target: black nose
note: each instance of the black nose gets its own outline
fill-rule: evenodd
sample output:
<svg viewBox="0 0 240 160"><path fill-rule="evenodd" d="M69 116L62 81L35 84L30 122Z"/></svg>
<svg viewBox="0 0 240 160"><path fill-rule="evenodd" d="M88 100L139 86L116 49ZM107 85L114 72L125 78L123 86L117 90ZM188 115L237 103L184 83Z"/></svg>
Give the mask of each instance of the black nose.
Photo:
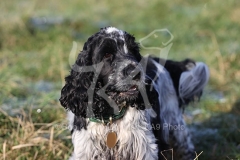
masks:
<svg viewBox="0 0 240 160"><path fill-rule="evenodd" d="M139 81L141 77L141 73L139 71L133 78L133 80Z"/></svg>
<svg viewBox="0 0 240 160"><path fill-rule="evenodd" d="M129 64L129 65L122 70L122 71L124 78L126 78L130 76L131 78L132 76L132 80L136 80L136 81L140 80L141 76L141 75L140 71L136 69L136 68L133 64Z"/></svg>

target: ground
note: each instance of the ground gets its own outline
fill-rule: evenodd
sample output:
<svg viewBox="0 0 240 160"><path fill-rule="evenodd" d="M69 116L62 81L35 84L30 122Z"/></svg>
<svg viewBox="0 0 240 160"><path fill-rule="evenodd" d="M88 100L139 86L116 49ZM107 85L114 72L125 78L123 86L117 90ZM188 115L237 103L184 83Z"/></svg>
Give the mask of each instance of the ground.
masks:
<svg viewBox="0 0 240 160"><path fill-rule="evenodd" d="M5 1L0 2L0 131L0 159L13 160L44 159L68 159L72 149L70 137L65 118L66 112L59 104L60 91L64 83L64 77L68 74L76 56L89 36L98 31L100 27L114 26L133 34L142 47L141 53L161 56L176 60L181 60L187 57L204 62L209 66L211 77L200 102L191 104L186 108L184 116L190 129L196 148L197 154L201 153L198 158L199 160L230 159L240 159L240 63L240 39L239 35L240 23L240 1L234 0L225 1L207 0L147 1L130 1L124 0L116 2L107 0L100 1L92 0L82 2L77 0L67 1L61 0L57 1L19 0ZM145 39L152 31L158 31Z"/></svg>

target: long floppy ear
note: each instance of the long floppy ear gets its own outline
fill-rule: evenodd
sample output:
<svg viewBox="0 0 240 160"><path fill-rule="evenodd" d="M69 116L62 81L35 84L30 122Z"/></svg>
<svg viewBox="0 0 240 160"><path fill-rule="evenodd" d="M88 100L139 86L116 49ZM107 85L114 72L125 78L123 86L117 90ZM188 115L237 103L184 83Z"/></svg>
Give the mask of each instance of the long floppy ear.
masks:
<svg viewBox="0 0 240 160"><path fill-rule="evenodd" d="M93 73L91 72L86 72L85 68L87 68L84 66L88 66L92 65L91 54L90 55L91 50L91 46L90 48L92 37L90 37L83 47L83 51L79 54L75 63L72 67L70 74L70 75L65 78L66 83L64 87L62 88L61 92L61 96L59 100L61 104L65 109L70 110L77 116L86 117L86 111L88 103L88 98L87 91L90 86L92 81Z"/></svg>

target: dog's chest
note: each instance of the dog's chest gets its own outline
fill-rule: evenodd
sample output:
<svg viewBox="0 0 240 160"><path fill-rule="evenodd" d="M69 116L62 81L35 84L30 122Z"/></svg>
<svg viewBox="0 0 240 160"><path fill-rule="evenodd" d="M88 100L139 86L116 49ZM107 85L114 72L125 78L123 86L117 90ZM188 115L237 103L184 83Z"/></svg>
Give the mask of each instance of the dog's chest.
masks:
<svg viewBox="0 0 240 160"><path fill-rule="evenodd" d="M146 115L145 111L140 111L130 107L129 108L124 117L120 120L110 126L105 126L101 124L93 122L88 122L87 130L83 129L80 131L74 131L72 136L72 140L74 145L74 150L73 159L101 159L106 160L129 159L152 159L157 159L158 150L155 137L152 132L151 126ZM107 138L110 132L116 133L117 139L116 145L112 148L107 147Z"/></svg>

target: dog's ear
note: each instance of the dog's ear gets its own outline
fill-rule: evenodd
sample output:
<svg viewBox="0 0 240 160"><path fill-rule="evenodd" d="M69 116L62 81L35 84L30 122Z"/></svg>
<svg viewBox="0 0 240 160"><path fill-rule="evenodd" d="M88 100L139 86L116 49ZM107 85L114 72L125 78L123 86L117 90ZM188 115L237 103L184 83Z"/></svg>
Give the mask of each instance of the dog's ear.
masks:
<svg viewBox="0 0 240 160"><path fill-rule="evenodd" d="M91 36L85 44L84 43L83 51L79 54L75 63L72 67L70 74L70 75L65 78L66 83L64 87L62 88L61 92L61 96L59 100L61 104L65 109L70 110L77 116L86 117L86 112L88 104L88 96L87 92L89 87L90 87L92 80L94 74L92 72L86 71L86 66L91 66L92 64L91 56L90 51L91 53L91 47L90 47L92 39L92 37Z"/></svg>

